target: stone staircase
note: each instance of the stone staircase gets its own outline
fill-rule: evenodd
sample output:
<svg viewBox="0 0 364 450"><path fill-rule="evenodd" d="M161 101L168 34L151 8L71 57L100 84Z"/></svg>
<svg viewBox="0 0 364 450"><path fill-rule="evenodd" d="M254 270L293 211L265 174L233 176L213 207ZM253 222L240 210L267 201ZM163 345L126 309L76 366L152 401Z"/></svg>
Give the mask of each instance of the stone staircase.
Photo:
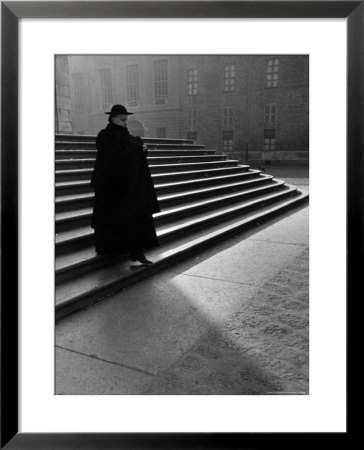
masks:
<svg viewBox="0 0 364 450"><path fill-rule="evenodd" d="M121 256L110 257L96 256L93 243L93 231L90 226L93 198L93 191L89 184L96 153L95 136L56 135L55 207L56 303L56 319L110 295L124 287L168 266L183 257L211 245L221 239L269 219L308 200L308 195L300 192L294 187L233 160L186 139L143 139L148 147L148 160L162 212L154 215L160 246L147 252L147 256L155 262L152 266L137 266Z"/></svg>

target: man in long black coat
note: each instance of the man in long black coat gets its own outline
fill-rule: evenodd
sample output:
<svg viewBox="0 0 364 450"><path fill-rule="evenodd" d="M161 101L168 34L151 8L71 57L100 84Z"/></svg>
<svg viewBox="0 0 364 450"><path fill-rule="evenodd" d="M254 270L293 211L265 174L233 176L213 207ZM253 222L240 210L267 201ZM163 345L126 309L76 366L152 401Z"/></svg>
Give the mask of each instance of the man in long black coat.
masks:
<svg viewBox="0 0 364 450"><path fill-rule="evenodd" d="M92 225L95 233L95 244L97 254L111 255L128 253L130 260L150 264L144 254L144 249L149 249L158 245L158 240L152 214L160 211L159 205L150 172L142 139L130 135L126 125L128 115L132 114L123 105L114 105L109 114L109 123L106 128L100 131L96 139L97 154L91 184L95 191Z"/></svg>

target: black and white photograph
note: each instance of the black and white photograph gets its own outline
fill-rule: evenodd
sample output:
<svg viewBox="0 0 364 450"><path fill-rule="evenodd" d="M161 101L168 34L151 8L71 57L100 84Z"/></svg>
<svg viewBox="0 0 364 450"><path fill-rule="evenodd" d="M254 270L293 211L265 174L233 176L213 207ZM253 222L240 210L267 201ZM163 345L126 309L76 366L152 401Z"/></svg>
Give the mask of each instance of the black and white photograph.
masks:
<svg viewBox="0 0 364 450"><path fill-rule="evenodd" d="M56 54L55 62L55 395L309 395L309 54Z"/></svg>
<svg viewBox="0 0 364 450"><path fill-rule="evenodd" d="M171 449L294 448L333 438L340 447L349 447L348 385L348 308L351 296L357 298L363 271L363 109L364 1L214 1L165 0L161 1L25 1L1 1L1 246L1 399L0 448Z"/></svg>

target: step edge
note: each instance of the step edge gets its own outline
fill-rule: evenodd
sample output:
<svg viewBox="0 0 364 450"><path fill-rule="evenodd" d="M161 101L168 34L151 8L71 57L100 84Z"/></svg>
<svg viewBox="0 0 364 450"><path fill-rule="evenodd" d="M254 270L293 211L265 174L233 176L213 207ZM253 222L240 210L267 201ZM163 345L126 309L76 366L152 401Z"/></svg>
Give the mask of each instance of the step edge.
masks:
<svg viewBox="0 0 364 450"><path fill-rule="evenodd" d="M225 195L221 198L215 199L211 199L201 202L196 205L187 206L183 208L178 208L171 210L163 211L155 214L152 216L156 219L167 216L171 214L175 214L179 211L186 211L190 209L208 205L219 202L232 197L238 197L240 194L242 197L247 196L255 191L273 190L274 188L285 184L284 180L279 180L277 184L268 186L258 187L255 189L236 193L229 197ZM88 211L77 215L71 215L61 218L57 218L57 214L63 214L61 213L56 213L55 223L60 224L71 221L76 220L81 220L91 216L92 214L92 208L83 208Z"/></svg>
<svg viewBox="0 0 364 450"><path fill-rule="evenodd" d="M211 233L181 246L176 249L171 250L169 255L164 258L157 261L151 266L143 268L143 272L138 271L138 274L133 273L128 276L112 281L108 283L100 289L94 288L62 302L55 305L57 319L62 317L57 312L64 308L68 307L69 304L79 301L95 292L96 293L113 286L123 281L129 281L137 275L143 273L150 272L150 268L154 269L158 268L162 269L165 263L178 256L180 256L192 250L213 242L220 237L226 236L228 234L239 231L244 228L254 224L258 222L258 220L266 220L277 212L284 212L284 210L294 205L298 205L308 200L310 195L302 193L298 196L285 202L285 204L274 207L269 210L259 214L259 213L222 229ZM106 297L99 297L101 299Z"/></svg>
<svg viewBox="0 0 364 450"><path fill-rule="evenodd" d="M239 160L225 160L221 161L217 161L197 162L186 163L166 164L159 164L149 165L149 169L156 168L161 168L169 167L176 168L174 167L192 166L196 167L207 164L213 166L219 164L227 165L228 164L239 163ZM92 172L94 168L85 168L83 169L66 169L56 170L55 173L57 175L64 175L79 174ZM241 166L237 165L240 167L245 167ZM181 172L176 172L179 173Z"/></svg>
<svg viewBox="0 0 364 450"><path fill-rule="evenodd" d="M265 175L260 171L256 169L252 169L248 172L235 173L227 175L222 175L213 177L192 179L183 181L178 181L170 183L163 183L155 184L155 189L159 186L166 187L170 186L187 184L195 182L225 178L225 177L242 176L248 176L248 174L253 174L253 172L257 174L261 173L263 177ZM82 180L78 181L68 181L56 182L55 185L56 189L77 187L81 186L85 186L90 184L90 180ZM155 174L158 175L167 175L165 174ZM180 174L180 172L177 173ZM248 167L250 166L245 166Z"/></svg>
<svg viewBox="0 0 364 450"><path fill-rule="evenodd" d="M274 194L261 198L256 199L252 201L247 204L228 208L220 213L216 213L210 214L200 219L190 220L190 221L165 230L165 232L157 229L157 234L158 238L163 239L167 237L171 234L175 233L185 228L189 228L194 226L205 221L209 221L222 216L229 213L233 212L235 210L237 211L247 209L249 210L252 206L257 205L262 202L267 201L273 198L288 196L298 191L296 187L292 186L290 190L288 190ZM72 242L91 237L93 234L93 230L88 232L68 239L60 242L56 242L56 247L59 246L72 244Z"/></svg>
<svg viewBox="0 0 364 450"><path fill-rule="evenodd" d="M239 182L233 183L228 184L218 185L204 189L202 188L188 193L181 192L181 195L196 194L201 192L205 192L211 190L216 189L216 190L230 187L234 187L247 184L251 184L256 183L264 180L259 178L254 178L251 180L247 180ZM61 205L75 202L85 200L94 199L94 193L86 193L84 194L74 194L68 195L73 198L66 199L62 198L67 196L58 196L55 201L55 205ZM273 175L262 175L265 179L264 181L266 181L275 179ZM171 194L167 197L162 198L158 200L165 200L168 198L174 198L180 194L175 195ZM156 191L159 189L155 186ZM180 184L176 183L177 187ZM200 179L204 181L207 179ZM196 183L197 181L192 180Z"/></svg>

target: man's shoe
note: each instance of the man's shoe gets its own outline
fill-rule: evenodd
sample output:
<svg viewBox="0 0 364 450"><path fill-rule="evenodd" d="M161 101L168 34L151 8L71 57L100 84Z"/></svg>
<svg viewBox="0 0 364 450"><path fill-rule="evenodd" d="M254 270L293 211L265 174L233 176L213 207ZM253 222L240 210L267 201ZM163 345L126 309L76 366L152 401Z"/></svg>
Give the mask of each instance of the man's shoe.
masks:
<svg viewBox="0 0 364 450"><path fill-rule="evenodd" d="M137 261L143 264L151 265L154 263L151 261L147 260L144 254L139 254L141 255L130 255L129 260L132 261Z"/></svg>

